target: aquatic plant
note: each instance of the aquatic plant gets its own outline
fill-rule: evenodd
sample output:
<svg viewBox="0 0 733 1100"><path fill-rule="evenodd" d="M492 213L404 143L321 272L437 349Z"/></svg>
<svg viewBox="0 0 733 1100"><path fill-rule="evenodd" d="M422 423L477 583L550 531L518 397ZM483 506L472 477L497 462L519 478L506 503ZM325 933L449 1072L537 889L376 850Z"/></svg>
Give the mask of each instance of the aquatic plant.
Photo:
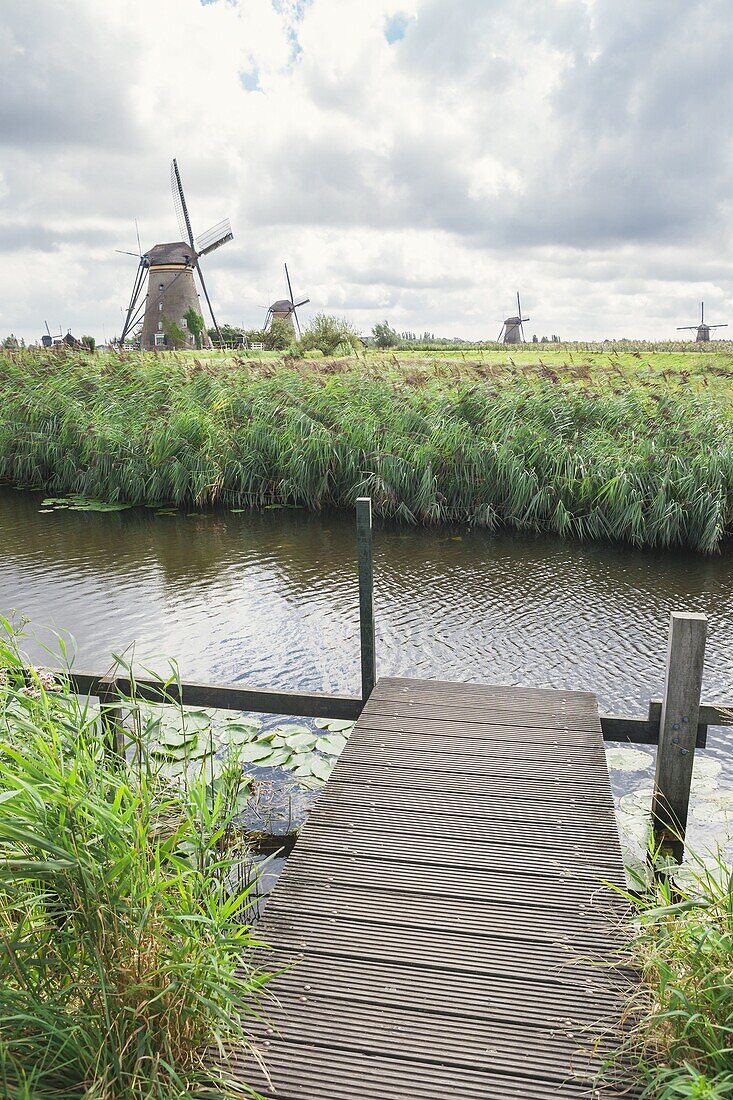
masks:
<svg viewBox="0 0 733 1100"><path fill-rule="evenodd" d="M609 353L550 368L539 352L532 367L487 362L456 366L454 361L401 365L397 359L303 363L296 370L280 362L151 355L58 355L26 350L0 353L0 478L62 497L112 504L173 504L178 507L291 505L314 509L352 506L357 495L370 494L378 515L410 523L459 523L550 532L585 539L614 539L647 546L687 546L707 553L716 549L733 524L733 448L728 359L689 355L690 370L657 363L649 352L634 370ZM714 394L706 382L716 368L725 376Z"/></svg>
<svg viewBox="0 0 733 1100"><path fill-rule="evenodd" d="M0 643L0 1093L12 1100L67 1100L85 1097L112 1100L183 1100L214 1095L231 1098L256 1095L227 1072L227 1055L248 1047L247 1020L267 975L256 970L256 943L249 925L249 893L239 887L236 872L242 853L227 803L236 787L226 789L226 773L213 785L203 777L172 788L140 744L130 764L105 752L99 717L46 674L24 675L13 639Z"/></svg>
<svg viewBox="0 0 733 1100"><path fill-rule="evenodd" d="M629 952L629 960L642 978L628 1006L628 1036L615 1060L632 1068L643 1087L643 1096L660 1100L720 1100L733 1096L733 868L721 857L703 859L688 855L685 867L673 877L661 877L640 895L627 894L635 912L636 933Z"/></svg>

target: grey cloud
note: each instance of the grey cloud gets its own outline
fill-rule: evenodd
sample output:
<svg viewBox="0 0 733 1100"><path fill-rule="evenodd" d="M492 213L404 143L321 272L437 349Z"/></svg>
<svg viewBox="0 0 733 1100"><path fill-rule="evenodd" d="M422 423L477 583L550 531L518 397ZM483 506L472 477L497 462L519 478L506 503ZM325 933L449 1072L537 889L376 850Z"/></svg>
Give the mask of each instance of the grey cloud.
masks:
<svg viewBox="0 0 733 1100"><path fill-rule="evenodd" d="M129 142L135 136L128 93L134 59L113 40L105 26L104 6L100 5L96 18L89 18L86 9L76 0L25 0L21 3L5 3L0 30L0 50L3 59L0 71L0 143L9 146L35 147L39 156L49 146L87 145L99 148Z"/></svg>

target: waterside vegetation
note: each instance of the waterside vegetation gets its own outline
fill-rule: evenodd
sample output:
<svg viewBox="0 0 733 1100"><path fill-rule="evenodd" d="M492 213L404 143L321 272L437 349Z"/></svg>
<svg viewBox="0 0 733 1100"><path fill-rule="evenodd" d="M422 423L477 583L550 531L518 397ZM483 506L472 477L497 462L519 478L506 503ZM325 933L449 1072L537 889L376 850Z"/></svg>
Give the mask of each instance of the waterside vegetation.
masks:
<svg viewBox="0 0 733 1100"><path fill-rule="evenodd" d="M636 933L630 950L630 962L642 978L628 1006L627 1039L615 1058L619 1064L632 1067L645 1096L654 1100L728 1100L733 1094L733 867L721 857L701 859L689 856L682 872L672 877L662 876L640 896L627 895L635 911Z"/></svg>
<svg viewBox="0 0 733 1100"><path fill-rule="evenodd" d="M257 968L256 940L250 926L250 890L240 885L241 835L232 823L238 800L237 786L221 774L215 783L191 773L186 783L171 784L141 741L129 762L104 751L106 732L87 702L73 697L47 673L25 674L8 623L0 649L0 1093L11 1100L192 1100L210 1096L237 1098L256 1095L227 1072L228 1056L249 1049L248 1024L268 975Z"/></svg>
<svg viewBox="0 0 733 1100"><path fill-rule="evenodd" d="M579 538L621 540L640 546L680 546L714 552L733 526L733 344L713 349L679 345L668 351L611 346L588 350L547 344L430 356L367 353L339 360L250 357L241 354L63 353L25 349L0 352L0 478L17 485L114 504L236 508L290 506L314 509L351 507L357 495L370 495L378 515L409 523L459 523L550 532Z"/></svg>

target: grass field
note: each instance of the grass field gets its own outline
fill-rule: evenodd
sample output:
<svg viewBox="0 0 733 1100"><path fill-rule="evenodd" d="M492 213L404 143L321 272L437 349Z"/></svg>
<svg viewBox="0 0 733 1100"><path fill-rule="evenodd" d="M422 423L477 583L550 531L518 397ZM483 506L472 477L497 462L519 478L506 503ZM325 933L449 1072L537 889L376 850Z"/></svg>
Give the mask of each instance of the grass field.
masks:
<svg viewBox="0 0 733 1100"><path fill-rule="evenodd" d="M112 503L245 507L288 505L315 509L351 506L357 495L370 494L380 515L410 523L464 523L626 541L636 545L689 547L705 552L716 550L733 525L733 343L706 345L530 345L447 352L367 351L361 358L288 360L271 353L62 354L31 350L0 354L0 476L15 484Z"/></svg>

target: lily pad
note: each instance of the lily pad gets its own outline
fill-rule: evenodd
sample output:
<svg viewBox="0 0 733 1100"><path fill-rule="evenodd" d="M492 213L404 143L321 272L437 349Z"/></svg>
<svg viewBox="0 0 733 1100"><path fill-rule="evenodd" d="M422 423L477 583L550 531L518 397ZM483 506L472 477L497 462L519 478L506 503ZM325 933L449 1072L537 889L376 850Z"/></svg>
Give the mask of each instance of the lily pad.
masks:
<svg viewBox="0 0 733 1100"><path fill-rule="evenodd" d="M256 721L248 722L236 722L227 722L224 727L218 730L218 737L223 743L233 745L243 745L251 741L259 732L261 728L261 723Z"/></svg>
<svg viewBox="0 0 733 1100"><path fill-rule="evenodd" d="M287 735L279 735L279 737L273 740L273 745L278 745L285 746L297 753L306 751L313 748L317 740L317 735L308 731L290 733Z"/></svg>
<svg viewBox="0 0 733 1100"><path fill-rule="evenodd" d="M640 816L648 814L651 810L653 795L652 789L642 789L622 796L619 800L619 807L622 812L629 815Z"/></svg>
<svg viewBox="0 0 733 1100"><path fill-rule="evenodd" d="M316 753L308 753L293 758L293 764L297 764L294 770L294 774L299 777L310 778L323 782L330 776L333 766L333 762L325 759Z"/></svg>
<svg viewBox="0 0 733 1100"><path fill-rule="evenodd" d="M269 757L273 756L273 751L270 745L262 742L252 742L244 745L238 753L238 759L243 762L257 763L264 764L266 760L269 765Z"/></svg>
<svg viewBox="0 0 733 1100"><path fill-rule="evenodd" d="M341 720L317 718L314 723L315 727L334 733L338 733L343 732L350 733L355 725L354 721L350 720Z"/></svg>
<svg viewBox="0 0 733 1100"><path fill-rule="evenodd" d="M617 771L628 772L640 771L649 768L653 762L653 758L650 754L632 747L616 746L606 750L607 762L609 768Z"/></svg>
<svg viewBox="0 0 733 1100"><path fill-rule="evenodd" d="M339 733L335 733L319 739L316 746L319 751L324 753L329 756L339 756L347 744L347 738Z"/></svg>
<svg viewBox="0 0 733 1100"><path fill-rule="evenodd" d="M278 748L276 747L271 753L268 759L264 761L264 766L277 767L282 767L287 765L291 761L292 753L289 749L282 747Z"/></svg>

